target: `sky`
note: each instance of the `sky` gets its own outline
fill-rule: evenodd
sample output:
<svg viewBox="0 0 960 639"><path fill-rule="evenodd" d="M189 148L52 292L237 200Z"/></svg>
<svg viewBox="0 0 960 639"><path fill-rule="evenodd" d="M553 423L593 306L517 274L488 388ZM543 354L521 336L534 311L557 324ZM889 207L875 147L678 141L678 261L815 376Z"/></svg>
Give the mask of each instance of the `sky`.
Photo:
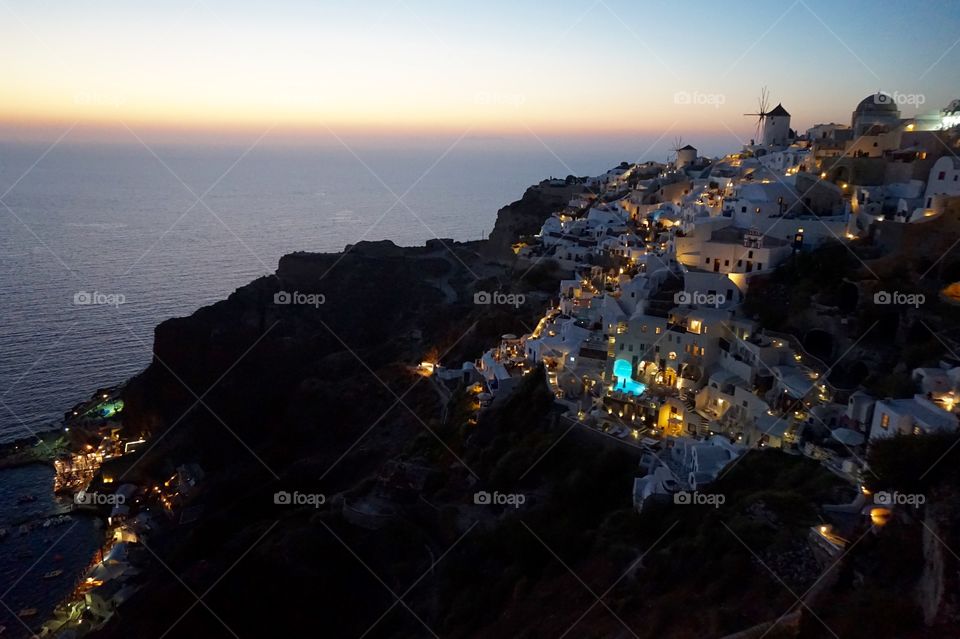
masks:
<svg viewBox="0 0 960 639"><path fill-rule="evenodd" d="M847 122L859 99L880 90L899 96L904 114L935 111L960 94L960 2L817 1L705 2L586 0L580 2L372 0L368 2L173 0L157 3L103 0L0 0L0 141L54 136L66 126L78 125L77 135L105 141L129 137L131 130L152 139L249 139L269 130L274 139L302 140L331 132L387 139L416 139L426 136L537 136L572 139L653 138L716 141L747 140L755 135L753 113L762 86L792 114L792 126L801 130L820 122Z"/></svg>

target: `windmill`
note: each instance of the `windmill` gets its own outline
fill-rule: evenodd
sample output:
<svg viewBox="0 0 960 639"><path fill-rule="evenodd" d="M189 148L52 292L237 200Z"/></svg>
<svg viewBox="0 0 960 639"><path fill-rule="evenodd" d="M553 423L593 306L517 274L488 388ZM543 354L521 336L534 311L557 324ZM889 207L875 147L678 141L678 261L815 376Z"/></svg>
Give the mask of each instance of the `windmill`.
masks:
<svg viewBox="0 0 960 639"><path fill-rule="evenodd" d="M756 133L754 141L761 139L760 135L765 119L769 113L769 97L767 87L762 87L761 94L758 100L758 113L745 113L744 116L754 116L758 117L756 128Z"/></svg>
<svg viewBox="0 0 960 639"><path fill-rule="evenodd" d="M679 152L683 146L682 136L675 136L673 145L671 149L672 155L668 156L667 160L668 164L675 164L679 156Z"/></svg>

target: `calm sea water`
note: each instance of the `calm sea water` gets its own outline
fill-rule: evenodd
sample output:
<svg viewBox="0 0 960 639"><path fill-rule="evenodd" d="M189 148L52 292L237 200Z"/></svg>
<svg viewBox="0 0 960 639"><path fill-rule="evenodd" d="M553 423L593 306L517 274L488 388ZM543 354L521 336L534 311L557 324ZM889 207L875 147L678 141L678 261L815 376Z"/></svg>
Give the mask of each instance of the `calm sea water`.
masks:
<svg viewBox="0 0 960 639"><path fill-rule="evenodd" d="M0 626L7 626L2 637L25 637L29 635L23 623L35 631L48 618L57 604L68 595L83 573L101 543L103 532L96 520L86 515L71 515L69 520L59 524L52 522L44 528L43 522L64 511L68 504L53 496L53 469L47 466L33 465L20 468L0 470L0 526L8 532L0 540L0 597L4 605L0 610ZM14 615L27 608L36 608L37 614L19 621ZM21 504L20 496L33 495L35 500ZM58 576L44 577L52 571L63 571Z"/></svg>

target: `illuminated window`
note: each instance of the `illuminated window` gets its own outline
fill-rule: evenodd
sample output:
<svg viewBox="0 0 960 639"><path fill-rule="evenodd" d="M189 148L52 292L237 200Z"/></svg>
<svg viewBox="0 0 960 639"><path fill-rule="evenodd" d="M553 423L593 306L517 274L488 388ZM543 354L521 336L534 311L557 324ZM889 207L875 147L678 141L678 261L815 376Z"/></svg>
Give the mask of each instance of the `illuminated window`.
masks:
<svg viewBox="0 0 960 639"><path fill-rule="evenodd" d="M914 426L913 431L913 435L920 435L922 432L920 427L918 426Z"/></svg>
<svg viewBox="0 0 960 639"><path fill-rule="evenodd" d="M655 331L656 332L654 333L659 335L661 333L661 329L660 327L656 327Z"/></svg>
<svg viewBox="0 0 960 639"><path fill-rule="evenodd" d="M887 429L889 426L889 414L885 413L881 415L881 420L880 424L883 429Z"/></svg>

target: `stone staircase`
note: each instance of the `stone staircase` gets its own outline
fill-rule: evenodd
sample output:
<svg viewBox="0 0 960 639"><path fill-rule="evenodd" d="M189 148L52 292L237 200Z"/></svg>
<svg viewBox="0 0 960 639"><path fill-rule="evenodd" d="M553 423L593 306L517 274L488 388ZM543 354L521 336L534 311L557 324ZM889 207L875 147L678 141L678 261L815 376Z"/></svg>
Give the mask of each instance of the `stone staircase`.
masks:
<svg viewBox="0 0 960 639"><path fill-rule="evenodd" d="M685 389L680 396L687 410L692 413L696 414L699 419L699 423L697 429L699 435L706 435L709 431L709 426L710 420L696 412L695 397L693 393Z"/></svg>

